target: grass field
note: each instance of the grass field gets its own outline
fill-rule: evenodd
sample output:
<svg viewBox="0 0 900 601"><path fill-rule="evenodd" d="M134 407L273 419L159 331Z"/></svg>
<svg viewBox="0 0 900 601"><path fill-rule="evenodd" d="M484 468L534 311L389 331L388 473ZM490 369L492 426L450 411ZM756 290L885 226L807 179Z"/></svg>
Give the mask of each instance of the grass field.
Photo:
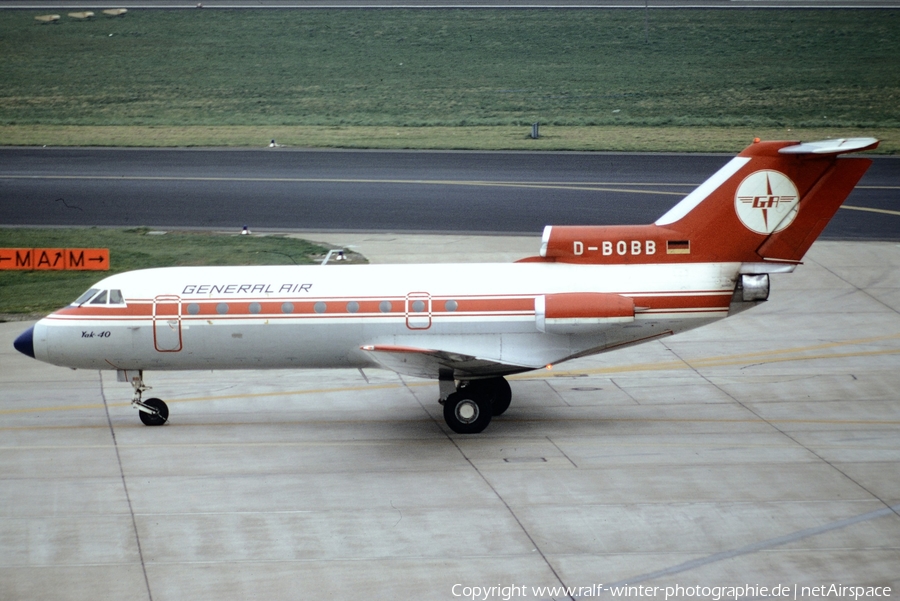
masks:
<svg viewBox="0 0 900 601"><path fill-rule="evenodd" d="M0 246L12 248L110 248L110 270L105 272L51 271L0 271L0 315L21 314L44 314L70 303L94 283L110 274L142 268L183 265L236 265L309 264L321 261L327 249L303 240L279 236L247 236L190 232L168 232L164 234L152 234L145 228L122 230L93 228L87 229L32 229L0 228Z"/></svg>
<svg viewBox="0 0 900 601"><path fill-rule="evenodd" d="M87 146L218 147L265 146L271 138L286 146L299 147L417 149L625 151L739 152L755 138L811 140L845 136L874 136L882 141L876 153L893 154L900 153L900 128L852 128L720 127L630 126L541 126L539 139L529 139L530 126L413 127L362 126L8 126L0 128L0 138L10 145L41 146Z"/></svg>
<svg viewBox="0 0 900 601"><path fill-rule="evenodd" d="M38 25L26 11L0 11L0 144L64 143L193 145L192 141L209 139L209 145L260 145L273 136L296 145L521 148L532 121L569 130L553 147L611 149L602 141L627 136L631 128L691 130L698 127L712 134L739 127L751 131L823 130L838 135L876 135L895 139L900 118L900 11L652 10L646 34L643 11L585 10L396 10L132 11L124 16ZM677 140L680 136L643 134L644 139ZM595 128L608 128L603 136L590 132ZM367 133L380 141L367 145ZM290 131L307 132L291 140Z"/></svg>

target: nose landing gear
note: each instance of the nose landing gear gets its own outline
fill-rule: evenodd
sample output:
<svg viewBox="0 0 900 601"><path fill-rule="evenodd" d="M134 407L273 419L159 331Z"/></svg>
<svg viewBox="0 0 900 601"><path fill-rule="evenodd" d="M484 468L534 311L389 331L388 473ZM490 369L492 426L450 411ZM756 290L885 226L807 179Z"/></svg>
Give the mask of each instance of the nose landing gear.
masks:
<svg viewBox="0 0 900 601"><path fill-rule="evenodd" d="M162 425L167 422L169 412L166 404L160 398L150 398L145 401L136 403L133 401L132 405L136 405L139 410L139 417L143 424L150 426L155 426Z"/></svg>
<svg viewBox="0 0 900 601"><path fill-rule="evenodd" d="M151 388L144 384L142 376L142 369L136 372L129 370L118 370L118 381L129 381L135 390L132 399L132 406L138 410L140 419L143 424L150 426L157 426L165 424L168 418L169 412L168 408L165 402L158 398L152 398L142 401L142 393Z"/></svg>

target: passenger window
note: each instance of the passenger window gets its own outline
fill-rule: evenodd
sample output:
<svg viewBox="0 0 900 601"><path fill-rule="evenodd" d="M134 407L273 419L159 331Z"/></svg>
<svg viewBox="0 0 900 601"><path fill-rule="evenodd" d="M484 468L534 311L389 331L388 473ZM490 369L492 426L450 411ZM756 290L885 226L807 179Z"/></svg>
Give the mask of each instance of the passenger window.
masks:
<svg viewBox="0 0 900 601"><path fill-rule="evenodd" d="M120 290L114 290L109 290L109 304L125 304L124 299Z"/></svg>
<svg viewBox="0 0 900 601"><path fill-rule="evenodd" d="M91 288L75 300L72 304L75 305L81 305L85 303L95 295L99 290Z"/></svg>
<svg viewBox="0 0 900 601"><path fill-rule="evenodd" d="M90 304L107 304L107 299L108 293L104 290L98 295L93 299L91 300Z"/></svg>

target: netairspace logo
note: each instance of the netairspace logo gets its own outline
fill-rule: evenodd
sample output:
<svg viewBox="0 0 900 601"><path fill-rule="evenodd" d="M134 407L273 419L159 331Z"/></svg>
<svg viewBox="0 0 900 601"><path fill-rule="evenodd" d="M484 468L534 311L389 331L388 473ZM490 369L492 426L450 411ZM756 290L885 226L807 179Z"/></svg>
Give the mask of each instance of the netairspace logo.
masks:
<svg viewBox="0 0 900 601"><path fill-rule="evenodd" d="M757 585L729 586L664 586L624 585L605 586L600 583L588 586L571 587L559 586L531 586L519 585L469 586L456 583L450 591L454 597L477 601L499 600L510 601L517 598L554 599L564 598L577 599L597 598L604 594L613 598L658 598L666 600L680 598L701 598L716 601L727 599L737 601L744 598L778 598L795 599L809 597L839 598L859 600L869 598L891 598L892 587L848 586L840 584L826 584L815 586L788 585L763 586Z"/></svg>

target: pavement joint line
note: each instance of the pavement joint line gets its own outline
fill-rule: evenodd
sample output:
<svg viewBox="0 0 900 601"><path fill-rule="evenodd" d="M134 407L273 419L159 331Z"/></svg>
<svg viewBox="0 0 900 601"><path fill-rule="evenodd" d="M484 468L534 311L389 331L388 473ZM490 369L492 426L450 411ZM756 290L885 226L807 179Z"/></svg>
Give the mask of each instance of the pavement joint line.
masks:
<svg viewBox="0 0 900 601"><path fill-rule="evenodd" d="M636 584L664 576L668 576L692 570L713 563L785 545L800 540L874 519L891 515L896 515L900 509L900 504L896 504L855 516L826 524L797 531L781 536L754 543L728 551L719 552L708 556L687 561L680 564L610 584L604 586L612 587Z"/></svg>
<svg viewBox="0 0 900 601"><path fill-rule="evenodd" d="M776 424L771 425L783 433L783 434L814 455L857 487L878 500L900 517L900 513L873 490L868 487L841 467L818 452L800 441L798 438L791 434L782 430ZM887 308L896 312L896 309L883 301L875 297L868 291L858 286L853 286L859 291L885 306ZM849 284L853 285L844 278L837 274L829 267L820 263L819 265L835 276ZM896 212L899 216L900 212Z"/></svg>
<svg viewBox="0 0 900 601"><path fill-rule="evenodd" d="M103 402L107 423L115 452L120 477L126 499L142 571L148 597L148 601L154 601L151 590L138 529L132 502L127 483L122 462L121 455L115 431L104 391L102 372L98 371L99 391Z"/></svg>
<svg viewBox="0 0 900 601"><path fill-rule="evenodd" d="M578 466L569 456L550 436L546 436L546 440L561 454L563 458L569 462L577 470Z"/></svg>
<svg viewBox="0 0 900 601"><path fill-rule="evenodd" d="M548 373L544 370L529 374L522 374L509 378L513 380L527 380L621 373L691 369L745 365L748 359L773 355L802 353L808 351L899 339L899 334L820 344L802 347L681 361L671 361L577 370L555 371ZM314 389L182 398L167 400L168 403L205 402L211 401L330 393L427 386L434 386L434 381L398 383ZM880 350L781 357L771 357L750 365L759 365L795 361L880 356L900 354L900 347ZM48 412L54 411L98 409L105 405L93 403L78 405L21 409L0 409L0 415ZM109 403L109 407L123 407L131 404L130 403Z"/></svg>
<svg viewBox="0 0 900 601"><path fill-rule="evenodd" d="M463 459L482 480L516 523L521 531L531 544L533 551L536 551L547 568L563 589L567 586L562 577L539 544L536 539L528 529L525 524L510 504L497 489L485 473L479 467L476 463L463 449L456 438L446 435L451 443L457 450ZM567 597L572 601L577 601L570 595Z"/></svg>
<svg viewBox="0 0 900 601"><path fill-rule="evenodd" d="M757 407L745 402L715 382L695 368L694 372L706 382L730 398L736 404L749 413L764 421L768 426L778 432L780 436L789 440L796 446L815 457L855 486L887 507L892 510L890 504L873 491L825 456L821 451L828 449L817 445L813 448L799 439L796 433L792 433L783 428L783 425L766 418ZM675 350L668 348L672 353L681 358Z"/></svg>
<svg viewBox="0 0 900 601"><path fill-rule="evenodd" d="M539 545L515 511L487 477L460 445L460 441L440 427L437 419L424 405L409 385L406 379L401 374L399 382L406 388L419 404L425 413L440 429L444 437L456 450L459 455L464 461L486 485L516 523L521 531L533 546L533 550L537 551L546 566L560 584L565 587L562 578ZM570 596L571 601L575 601L573 597Z"/></svg>

